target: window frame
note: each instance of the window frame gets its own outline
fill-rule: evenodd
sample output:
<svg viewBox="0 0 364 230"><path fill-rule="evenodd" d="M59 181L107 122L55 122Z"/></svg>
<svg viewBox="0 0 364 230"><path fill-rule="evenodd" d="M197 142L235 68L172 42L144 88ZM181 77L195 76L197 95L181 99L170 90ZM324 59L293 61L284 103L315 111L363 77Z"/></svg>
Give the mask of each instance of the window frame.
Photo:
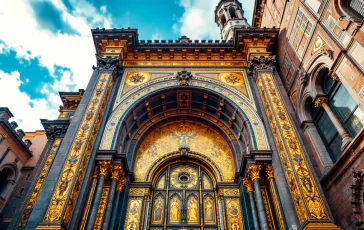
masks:
<svg viewBox="0 0 364 230"><path fill-rule="evenodd" d="M302 60L305 55L305 51L306 51L309 44L310 39L313 35L314 29L316 27L316 23L314 23L314 20L307 15L309 15L302 7L298 7L298 8L295 15L293 23L288 40L288 42L291 47L301 62ZM311 24L311 28L309 33L307 36L306 43L302 48L302 50L301 57L298 52L300 49L302 40L303 40L306 35L306 31L309 23ZM298 37L298 33L302 24L302 20L304 16L307 20L305 23L305 25L301 38L297 39ZM301 19L298 26L298 23L296 28L296 24L298 21L297 17L300 11L301 13ZM297 41L297 46L296 48L294 44L296 40L299 40L299 42ZM291 36L295 36L294 37L291 42Z"/></svg>

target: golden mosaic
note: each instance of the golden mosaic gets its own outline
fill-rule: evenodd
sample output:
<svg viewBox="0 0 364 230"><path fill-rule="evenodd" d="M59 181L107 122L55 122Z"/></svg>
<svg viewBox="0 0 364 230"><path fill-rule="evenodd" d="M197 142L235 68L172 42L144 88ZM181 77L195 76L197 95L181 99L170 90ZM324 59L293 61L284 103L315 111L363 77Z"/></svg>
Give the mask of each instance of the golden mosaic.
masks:
<svg viewBox="0 0 364 230"><path fill-rule="evenodd" d="M137 86L142 84L148 82L150 78L150 74L149 73L137 72L131 72L130 74L129 72L126 78L126 84L133 86Z"/></svg>
<svg viewBox="0 0 364 230"><path fill-rule="evenodd" d="M242 75L243 74L231 72L229 73L222 73L219 75L219 79L226 84L230 85L231 86L239 86L244 84L244 79Z"/></svg>
<svg viewBox="0 0 364 230"><path fill-rule="evenodd" d="M183 121L171 122L160 126L152 131L142 142L137 152L134 169L135 181L145 181L148 171L158 159L174 151L178 151L179 147L184 146L188 146L190 150L201 154L216 164L222 172L223 180L231 182L234 180L235 171L235 164L231 150L228 144L220 134L206 125L196 122L195 121Z"/></svg>

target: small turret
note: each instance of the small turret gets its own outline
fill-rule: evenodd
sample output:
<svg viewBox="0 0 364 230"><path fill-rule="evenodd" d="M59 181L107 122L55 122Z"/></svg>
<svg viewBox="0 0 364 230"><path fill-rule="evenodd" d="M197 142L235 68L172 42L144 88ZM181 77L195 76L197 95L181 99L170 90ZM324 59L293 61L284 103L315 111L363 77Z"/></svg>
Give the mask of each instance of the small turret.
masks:
<svg viewBox="0 0 364 230"><path fill-rule="evenodd" d="M219 27L221 31L221 38L224 40L228 40L233 39L234 35L234 28L246 28L251 26L247 23L245 16L244 18L244 12L242 8L242 4L237 0L220 0L220 1L215 10L215 21Z"/></svg>

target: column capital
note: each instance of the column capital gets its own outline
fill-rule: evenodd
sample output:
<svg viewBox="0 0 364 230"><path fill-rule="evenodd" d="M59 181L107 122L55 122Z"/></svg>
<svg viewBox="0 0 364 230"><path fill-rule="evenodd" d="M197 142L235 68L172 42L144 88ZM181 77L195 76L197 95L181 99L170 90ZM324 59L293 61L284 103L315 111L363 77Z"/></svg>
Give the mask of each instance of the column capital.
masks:
<svg viewBox="0 0 364 230"><path fill-rule="evenodd" d="M243 186L246 191L246 192L250 193L248 192L253 192L253 184L251 179L249 178L243 178L242 183Z"/></svg>
<svg viewBox="0 0 364 230"><path fill-rule="evenodd" d="M126 178L122 176L121 176L118 181L116 190L119 192L123 192L122 191L124 188L126 184Z"/></svg>
<svg viewBox="0 0 364 230"><path fill-rule="evenodd" d="M276 57L274 56L259 56L261 57L254 56L248 63L248 74L251 74L258 70L267 70L271 71L275 69Z"/></svg>
<svg viewBox="0 0 364 230"><path fill-rule="evenodd" d="M323 97L320 97L316 98L315 102L315 106L316 108L318 107L322 107L327 104L327 100L328 102L327 98L322 96Z"/></svg>
<svg viewBox="0 0 364 230"><path fill-rule="evenodd" d="M94 70L103 71L114 71L118 70L121 66L121 61L119 57L102 57L98 55L96 55L97 64L96 68L94 65L93 68Z"/></svg>
<svg viewBox="0 0 364 230"><path fill-rule="evenodd" d="M110 168L110 163L111 165L110 161L100 161L99 166L99 174L100 176L104 176L106 177L108 173Z"/></svg>
<svg viewBox="0 0 364 230"><path fill-rule="evenodd" d="M266 175L268 180L273 179L274 179L274 170L272 165L271 164L267 164L266 167Z"/></svg>
<svg viewBox="0 0 364 230"><path fill-rule="evenodd" d="M259 164L252 164L248 166L248 173L250 176L252 181L257 180L261 179L260 178L259 173L260 175L261 165Z"/></svg>
<svg viewBox="0 0 364 230"><path fill-rule="evenodd" d="M111 179L118 180L120 176L122 173L122 166L119 164L115 164L111 166Z"/></svg>

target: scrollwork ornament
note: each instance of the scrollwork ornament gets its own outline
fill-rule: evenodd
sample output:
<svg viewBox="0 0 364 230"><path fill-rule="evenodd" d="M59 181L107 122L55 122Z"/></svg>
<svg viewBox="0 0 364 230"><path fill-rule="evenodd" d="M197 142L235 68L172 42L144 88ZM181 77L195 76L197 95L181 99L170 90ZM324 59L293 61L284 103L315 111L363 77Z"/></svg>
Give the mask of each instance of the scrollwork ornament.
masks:
<svg viewBox="0 0 364 230"><path fill-rule="evenodd" d="M125 187L126 183L126 178L122 176L121 176L118 181L116 190L119 192L122 192Z"/></svg>
<svg viewBox="0 0 364 230"><path fill-rule="evenodd" d="M320 97L322 98L318 98L315 102L315 106L316 108L321 107L323 107L326 103L327 105L327 98Z"/></svg>
<svg viewBox="0 0 364 230"><path fill-rule="evenodd" d="M245 191L249 193L249 192L253 192L253 184L251 179L249 178L245 178L242 180L242 184L245 190Z"/></svg>
<svg viewBox="0 0 364 230"><path fill-rule="evenodd" d="M250 166L249 164L248 172L250 176L252 181L257 180L261 179L260 178L260 176L259 173L260 175L261 165L259 164L251 164Z"/></svg>
<svg viewBox="0 0 364 230"><path fill-rule="evenodd" d="M104 176L106 177L109 171L110 167L110 161L101 161L99 164L99 174L100 176Z"/></svg>
<svg viewBox="0 0 364 230"><path fill-rule="evenodd" d="M267 164L266 167L266 175L268 179L269 180L274 179L274 173L273 166L271 164Z"/></svg>
<svg viewBox="0 0 364 230"><path fill-rule="evenodd" d="M112 165L111 168L111 179L118 180L120 176L122 173L122 169L121 165Z"/></svg>

